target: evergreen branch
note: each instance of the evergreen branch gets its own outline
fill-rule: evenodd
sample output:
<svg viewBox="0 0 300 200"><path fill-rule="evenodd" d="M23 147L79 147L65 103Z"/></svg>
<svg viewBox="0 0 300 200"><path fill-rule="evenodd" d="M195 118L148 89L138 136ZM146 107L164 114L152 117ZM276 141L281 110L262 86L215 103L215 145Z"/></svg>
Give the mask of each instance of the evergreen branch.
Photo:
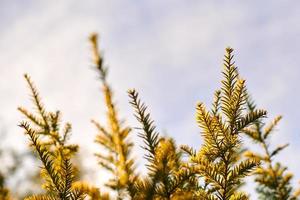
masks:
<svg viewBox="0 0 300 200"><path fill-rule="evenodd" d="M253 153L252 151L246 151L245 150L244 155L246 158L258 161L263 161L261 160L265 161L266 160L265 156L257 153Z"/></svg>
<svg viewBox="0 0 300 200"><path fill-rule="evenodd" d="M171 195L172 196L176 195L177 190L181 190L188 181L189 183L189 179L195 175L195 172L191 170L182 168L184 169L180 169L179 172L178 172L171 177L170 180L169 192Z"/></svg>
<svg viewBox="0 0 300 200"><path fill-rule="evenodd" d="M217 91L215 95L215 99L213 103L213 107L211 112L207 112L203 104L198 104L197 109L197 121L202 131L202 135L204 138L204 144L197 155L191 157L191 160L199 171L199 175L204 178L205 182L204 192L219 200L243 199L248 197L244 194L239 192L238 189L241 185L243 181L242 180L257 163L253 161L245 163L241 162L241 141L239 137L239 134L241 130L245 129L266 113L257 111L244 115L244 106L247 102L247 93L244 79L240 79L237 69L234 64L233 57L233 49L227 47L224 62L224 69L222 73L224 77L222 81L221 93ZM218 109L220 107L223 113L219 113Z"/></svg>
<svg viewBox="0 0 300 200"><path fill-rule="evenodd" d="M80 198L81 197L86 197L82 195L88 195L91 199L92 200L103 200L106 198L102 198L102 196L98 188L97 188L93 186L88 183L79 181L72 183L72 187L73 191L76 191L75 195L74 195L74 192L73 195L78 197L79 200ZM76 194L77 192L77 195Z"/></svg>
<svg viewBox="0 0 300 200"><path fill-rule="evenodd" d="M269 136L273 131L278 123L282 117L278 115L268 126L264 127L264 124L260 120L256 120L254 128L252 127L243 130L253 141L260 144L264 152L264 155L255 156L257 154L252 153L254 157L260 158L261 160L265 162L266 166L259 167L256 171L256 177L255 181L258 183L257 190L259 194L260 198L271 198L277 200L291 200L294 198L291 193L292 193L292 188L290 182L292 175L288 173L285 173L286 169L284 166L283 168L279 162L274 166L272 158L285 148L289 145L288 144L279 146L271 152L267 140ZM250 112L254 111L256 107L255 103L248 97L247 102Z"/></svg>
<svg viewBox="0 0 300 200"><path fill-rule="evenodd" d="M226 49L226 53L224 57L224 70L222 73L224 77L224 81L223 79L222 82L223 87L221 88L222 94L221 99L222 105L221 107L224 113L229 119L232 117L232 113L231 108L234 102L233 101L233 96L234 90L237 80L238 74L237 69L234 65L233 57L234 57L232 53L233 49L229 47L227 48Z"/></svg>
<svg viewBox="0 0 300 200"><path fill-rule="evenodd" d="M106 138L108 138L112 143L112 137L108 132L101 124L94 120L91 120L91 122L95 125L99 132L100 132L106 136Z"/></svg>
<svg viewBox="0 0 300 200"><path fill-rule="evenodd" d="M220 134L226 134L223 132L219 131L219 121L218 116L214 116L213 118L202 103L199 103L196 108L197 111L196 116L199 127L203 129L201 133L204 138L205 141L203 146L201 150L202 151L204 155L206 155L208 159L213 161L214 160L219 156L225 152L224 149L226 146L223 142L224 137Z"/></svg>
<svg viewBox="0 0 300 200"><path fill-rule="evenodd" d="M104 168L112 173L116 172L115 171L114 165L113 167L112 164L108 162L103 160L99 160L98 163L98 164Z"/></svg>
<svg viewBox="0 0 300 200"><path fill-rule="evenodd" d="M44 168L49 176L54 186L57 193L62 193L62 187L59 174L54 168L53 165L54 165L53 162L54 162L51 158L51 156L47 150L41 146L39 139L34 130L31 129L29 125L25 122L21 122L21 123L19 126L24 129L26 134L30 137L31 142L39 156L39 157L42 162L44 166Z"/></svg>
<svg viewBox="0 0 300 200"><path fill-rule="evenodd" d="M270 153L270 158L271 158L276 155L281 151L287 147L288 145L289 147L289 144L285 144L285 145L278 146L277 148Z"/></svg>
<svg viewBox="0 0 300 200"><path fill-rule="evenodd" d="M70 199L73 200L84 200L86 196L86 195L82 190L74 189L73 188Z"/></svg>
<svg viewBox="0 0 300 200"><path fill-rule="evenodd" d="M135 182L134 189L136 192L133 197L133 200L138 200L142 199L147 200L151 200L156 199L157 195L156 197L157 184L159 180L158 174L155 175L157 176L155 176L150 179L151 178L146 178L142 180L139 180Z"/></svg>
<svg viewBox="0 0 300 200"><path fill-rule="evenodd" d="M240 163L232 169L229 178L228 176L229 183L230 181L232 185L236 184L236 181L239 181L246 176L251 172L252 172L255 167L259 166L259 161L255 159L248 159L246 160L245 160Z"/></svg>
<svg viewBox="0 0 300 200"><path fill-rule="evenodd" d="M236 130L236 132L238 132L252 124L256 122L257 122L257 120L261 119L261 118L266 116L267 112L263 110L255 110L246 114L245 116L240 118L241 119L237 121Z"/></svg>
<svg viewBox="0 0 300 200"><path fill-rule="evenodd" d="M234 89L232 100L233 101L232 104L233 104L230 108L230 124L232 128L230 129L232 130L234 129L234 125L236 122L236 121L240 120L242 114L243 106L245 103L246 89L245 84L245 80L239 79L237 79L237 83Z"/></svg>
<svg viewBox="0 0 300 200"><path fill-rule="evenodd" d="M244 134L245 134L250 138L257 143L259 143L261 139L261 135L255 130L254 130L251 128L243 128L242 130Z"/></svg>
<svg viewBox="0 0 300 200"><path fill-rule="evenodd" d="M190 147L187 145L183 145L180 147L182 151L191 157L197 156L196 155L196 150L195 150L191 147Z"/></svg>
<svg viewBox="0 0 300 200"><path fill-rule="evenodd" d="M24 108L20 107L18 107L18 109L25 117L38 126L41 127L45 126L45 125L42 120L43 119L41 119L28 111Z"/></svg>
<svg viewBox="0 0 300 200"><path fill-rule="evenodd" d="M66 198L64 199L69 199L69 198L71 195L71 189L73 181L73 172L72 165L69 158L63 156L63 166L62 171L63 173L64 185L62 197Z"/></svg>
<svg viewBox="0 0 300 200"><path fill-rule="evenodd" d="M272 134L272 132L282 118L282 116L280 115L276 117L275 118L269 125L265 127L264 132L263 138L266 139L268 138L266 137L268 137L271 132Z"/></svg>
<svg viewBox="0 0 300 200"><path fill-rule="evenodd" d="M118 118L117 111L115 105L113 101L113 93L107 81L107 74L108 68L104 67L103 62L103 58L98 49L98 38L97 34L92 34L90 37L90 41L92 45L94 65L95 65L98 73L99 73L106 104L107 112L107 117L108 127L107 129L103 127L98 123L94 121L92 121L96 126L99 131L99 133L96 138L96 142L103 146L109 155L100 153L96 154L99 160L99 164L106 169L112 173L114 177L106 185L108 186L117 192L118 200L126 197L125 190L129 189L129 193L131 193L130 189L133 185L132 181L136 179L134 163L134 160L130 158L130 153L133 145L127 138L131 130L129 127L121 128L122 122Z"/></svg>
<svg viewBox="0 0 300 200"><path fill-rule="evenodd" d="M218 111L219 113L220 104L221 96L221 92L222 91L218 90L215 92L213 106L212 111L211 111L214 116L217 116Z"/></svg>
<svg viewBox="0 0 300 200"><path fill-rule="evenodd" d="M66 123L63 130L62 144L64 145L69 138L68 137L71 132L72 128L72 125L70 123Z"/></svg>
<svg viewBox="0 0 300 200"><path fill-rule="evenodd" d="M213 163L206 159L201 157L198 155L197 157L193 158L192 159L193 162L197 163L196 168L197 172L202 176L206 178L204 179L213 187L216 192L219 192L220 189L224 189L224 185L226 180L224 176L224 175L221 174L220 171L221 170L217 164Z"/></svg>
<svg viewBox="0 0 300 200"><path fill-rule="evenodd" d="M156 191L158 195L163 196L169 199L173 194L180 184L180 178L182 182L183 180L180 176L184 174L178 173L181 167L180 152L178 152L174 140L173 140L169 138L161 138L155 152L155 171L153 171L153 173L158 174L159 179L159 183Z"/></svg>
<svg viewBox="0 0 300 200"><path fill-rule="evenodd" d="M146 155L146 159L151 163L153 163L155 159L155 152L157 145L158 147L159 139L159 134L156 132L154 122L150 117L150 115L147 111L147 108L145 104L140 101L138 93L134 90L129 90L128 93L131 100L130 103L133 107L134 108L136 113L135 116L137 120L141 123L143 132L140 132L139 135L142 139L143 138L146 145L143 148L148 151L148 155Z"/></svg>
<svg viewBox="0 0 300 200"><path fill-rule="evenodd" d="M28 85L31 91L31 93L33 100L34 104L36 107L40 115L40 116L43 120L45 130L49 130L49 126L47 117L47 113L46 113L45 109L38 92L36 88L31 80L29 75L25 74L24 77L27 82Z"/></svg>
<svg viewBox="0 0 300 200"><path fill-rule="evenodd" d="M92 45L93 58L93 62L95 63L100 76L100 79L104 82L106 82L107 72L107 67L106 69L103 65L103 58L100 53L98 47L98 36L95 32L93 35L92 33L89 39Z"/></svg>

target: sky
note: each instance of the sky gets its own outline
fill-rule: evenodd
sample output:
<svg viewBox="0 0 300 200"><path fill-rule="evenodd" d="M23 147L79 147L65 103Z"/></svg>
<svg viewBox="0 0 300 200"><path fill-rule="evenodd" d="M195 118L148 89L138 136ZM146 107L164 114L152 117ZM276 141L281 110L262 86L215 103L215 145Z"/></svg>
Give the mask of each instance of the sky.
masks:
<svg viewBox="0 0 300 200"><path fill-rule="evenodd" d="M97 132L89 120L96 119L101 122L105 123L105 110L99 82L96 74L92 67L91 48L87 38L91 32L99 32L101 49L105 58L105 63L109 68L109 80L115 92L115 97L121 117L126 119L127 125L137 126L126 91L130 88L136 88L148 106L159 130L164 134L174 137L178 144L188 144L198 148L201 143L201 139L195 118L195 106L198 100L210 105L214 92L220 85L224 49L229 46L235 49L235 59L241 75L246 81L248 89L259 106L268 111L269 120L279 114L284 116L272 141L274 146L290 142L290 146L278 157L295 174L294 185L300 178L300 162L295 157L300 151L300 129L299 125L300 111L298 104L300 100L298 81L300 77L300 22L299 1L280 0L274 1L215 1L191 0L187 1L167 0L135 1L125 0L45 1L20 1L0 0L0 87L1 101L0 123L8 136L4 145L14 146L19 149L27 148L25 144L26 138L17 126L18 122L23 119L17 109L18 105L30 108L29 92L22 75L28 72L37 86L47 108L51 110L59 109L63 114L63 120L73 124L72 141L80 144L86 167L97 168L93 153L100 149L93 142ZM138 147L135 151L137 155L143 151ZM141 143L140 139L134 136L137 145ZM99 181L104 177L99 174Z"/></svg>

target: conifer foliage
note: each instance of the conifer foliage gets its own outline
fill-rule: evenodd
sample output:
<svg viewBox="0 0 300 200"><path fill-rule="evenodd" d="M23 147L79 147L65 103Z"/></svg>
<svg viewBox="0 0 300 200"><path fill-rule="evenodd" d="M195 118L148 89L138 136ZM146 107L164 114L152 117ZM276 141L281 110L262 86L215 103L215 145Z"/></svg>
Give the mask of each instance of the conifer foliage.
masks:
<svg viewBox="0 0 300 200"><path fill-rule="evenodd" d="M81 200L85 199L100 200L121 199L144 200L245 200L250 199L250 193L241 189L246 177L254 175L260 200L297 200L299 196L291 184L292 174L280 163L274 163L274 157L288 145L280 146L274 149L270 148L270 138L282 116L277 117L268 125L262 123L267 114L266 110L257 109L254 103L249 97L244 80L240 76L234 62L233 48L227 48L224 57L221 86L215 93L212 107L208 108L202 103L198 103L196 107L196 122L201 130L202 144L197 150L185 144L179 148L174 139L161 135L157 129L146 104L142 101L138 92L134 88L128 91L130 105L133 107L135 117L139 124L136 130L143 143L142 147L145 153L147 172L143 175L139 174L135 168L137 164L132 155L133 143L130 139L134 131L123 123L119 118L114 99L112 89L107 79L108 69L104 64L103 58L98 48L98 34L92 34L89 39L92 46L93 62L100 79L106 110L107 125L91 120L98 132L95 141L101 147L95 154L99 164L101 172L108 171L112 176L105 184L107 193L88 183L79 180L76 167L73 163L73 159L79 148L76 144L69 144L71 129L70 123L61 126L61 115L59 111L49 112L42 103L39 93L28 75L24 76L30 90L35 110L32 112L22 107L18 108L25 118L19 125L23 130L28 138L31 147L41 162L40 172L43 183L44 193L30 196L25 199L30 200ZM257 153L252 150L245 151L243 140L245 135L251 138L255 143L260 145L263 153ZM11 199L9 190L3 186L4 178L0 175L0 200L7 200Z"/></svg>
<svg viewBox="0 0 300 200"><path fill-rule="evenodd" d="M71 132L71 126L69 123L65 124L64 128L60 128L60 111L52 112L48 112L45 108L35 87L29 76L25 73L25 77L30 89L33 102L36 109L36 113L29 112L27 109L20 107L19 111L26 117L26 121L22 121L19 126L24 130L30 141L30 144L39 158L42 164L41 169L41 176L44 180L44 184L42 186L47 192L44 194L31 196L25 199L31 200L32 199L36 200L43 199L71 200L82 199L87 195L93 196L100 196L99 190L80 182L75 182L75 172L71 160L78 149L78 145L68 144L68 140Z"/></svg>
<svg viewBox="0 0 300 200"><path fill-rule="evenodd" d="M264 125L262 121L258 121L250 127L243 130L243 132L262 148L263 152L264 153L260 154L252 151L245 152L246 156L260 160L263 164L256 170L255 175L256 173L257 190L260 198L265 200L269 199L276 200L296 200L299 195L293 189L290 182L293 176L291 173L287 172L287 167L284 166L279 162L274 163L274 157L288 146L288 144L278 146L274 149L271 149L269 144L270 138L274 132L275 128L282 118L282 116L276 116L270 124ZM256 106L254 102L248 96L248 109L252 112Z"/></svg>
<svg viewBox="0 0 300 200"><path fill-rule="evenodd" d="M99 122L92 120L99 132L96 138L96 142L107 152L96 153L97 158L99 163L101 167L109 171L113 176L106 185L113 190L117 192L117 199L123 199L129 195L132 196L134 195L133 185L137 178L137 175L135 171L135 164L130 154L133 146L133 144L128 137L131 132L131 128L127 127L123 127L123 125L118 118L116 107L113 100L113 96L112 91L107 81L107 74L108 70L104 67L103 63L103 59L98 49L97 35L93 33L90 37L93 53L93 58L94 64L99 75L102 85L102 90L104 94L105 98L105 102L107 110L107 127L102 126Z"/></svg>
<svg viewBox="0 0 300 200"><path fill-rule="evenodd" d="M192 176L187 179L183 179L176 173L174 180L181 180L186 182L178 184L181 186L189 186L189 191L192 198L196 199L229 200L248 199L247 195L238 190L242 183L244 178L259 165L259 161L251 158L247 159L242 159L240 154L241 148L241 131L266 115L266 111L260 110L253 110L249 112L245 112L246 100L246 92L245 81L240 79L236 68L233 61L233 49L227 47L224 62L224 67L222 85L221 90L216 92L212 110L208 111L202 103L198 103L196 116L204 141L203 145L197 153L188 146L183 146L183 149L189 156L191 160L178 168L182 169L185 165L186 171ZM146 111L146 106L139 100L137 91L133 90L128 92L131 99L131 103L135 108L138 121L142 124L142 131L140 135L145 141L145 148L148 153L146 157L150 164L149 168L153 177L150 183L154 198L157 194L156 185L159 181L156 177L164 177L161 175L155 176L159 170L156 164L156 152L159 145L159 138L149 114ZM172 199L172 194L166 198L167 199ZM189 183L192 178L194 184Z"/></svg>
<svg viewBox="0 0 300 200"><path fill-rule="evenodd" d="M240 156L241 148L241 138L240 134L242 130L266 115L266 111L260 110L253 110L250 112L245 112L246 94L245 80L241 79L234 64L233 57L233 49L227 47L224 59L224 65L222 85L221 89L215 93L215 99L212 110L208 111L202 103L197 104L197 112L196 116L198 124L201 129L202 136L205 142L197 154L191 156L191 160L200 176L204 177L205 186L200 193L206 197L203 199L219 199L223 200L244 199L248 199L247 195L238 190L243 182L243 178L247 176L252 170L260 164L256 159L244 159Z"/></svg>
<svg viewBox="0 0 300 200"><path fill-rule="evenodd" d="M190 169L185 166L181 159L181 154L177 148L174 140L160 136L156 129L154 122L151 118L150 113L147 112L147 108L145 104L141 102L138 93L134 90L129 90L128 93L130 98L130 102L135 110L135 115L142 127L137 129L140 130L139 135L144 140L144 145L143 147L146 151L145 157L148 162L147 166L149 171L146 178L141 177L136 184L136 193L133 199L148 199L146 200L155 199L181 199L183 196L188 199L192 198L192 194L188 187L189 183L194 184L193 173Z"/></svg>

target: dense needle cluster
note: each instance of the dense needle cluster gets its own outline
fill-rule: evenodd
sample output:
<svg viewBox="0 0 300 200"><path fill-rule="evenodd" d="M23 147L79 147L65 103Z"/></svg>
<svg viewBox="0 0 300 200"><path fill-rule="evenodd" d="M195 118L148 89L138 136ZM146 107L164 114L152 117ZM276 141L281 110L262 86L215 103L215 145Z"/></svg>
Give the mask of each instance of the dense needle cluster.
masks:
<svg viewBox="0 0 300 200"><path fill-rule="evenodd" d="M129 101L139 125L136 129L143 143L144 157L147 162L147 172L142 175L137 172L136 167L137 163L132 155L133 143L130 136L133 132L131 128L127 126L119 119L111 87L107 79L108 71L98 47L98 38L96 34L91 34L90 39L93 56L93 64L100 78L106 112L106 124L91 120L98 132L95 141L100 147L95 154L102 173L109 172L110 176L101 190L91 184L79 180L78 174L80 170L74 163L74 157L78 151L78 145L69 143L71 124L61 125L61 115L59 111L53 112L47 111L43 104L35 86L28 75L24 76L28 84L35 109L34 113L20 106L19 111L25 116L25 120L19 124L28 138L31 147L41 162L40 171L44 193L28 196L27 200L81 200L85 199L102 200L114 199L153 200L250 200L250 194L242 188L246 177L251 176L255 177L259 199L272 200L297 200L299 193L291 185L292 174L279 162L275 163L273 158L288 145L283 145L273 149L269 143L277 123L281 120L281 116L276 117L269 125L263 124L267 114L265 110L258 109L247 93L245 82L240 76L234 62L233 48L227 48L224 56L221 86L215 93L211 108L207 108L203 103L198 103L196 107L196 122L199 127L203 143L197 150L185 144L178 147L173 138L162 136L158 131L147 107L136 90L132 89L128 91ZM7 200L12 199L9 191L5 186L5 176L0 173L0 200ZM243 143L243 136L249 136L254 142L260 146L263 153L258 153L245 147Z"/></svg>
<svg viewBox="0 0 300 200"><path fill-rule="evenodd" d="M29 139L30 145L33 149L42 163L41 168L41 176L44 181L42 187L46 190L46 194L35 195L27 197L28 200L37 199L77 200L84 199L86 195L95 196L100 196L100 192L98 190L87 184L76 180L76 173L71 160L74 155L78 150L78 145L68 144L68 140L71 132L71 126L68 122L62 129L60 126L60 111L52 112L48 112L45 108L36 89L29 76L25 74L25 79L27 82L30 89L33 102L36 112L31 112L22 107L18 108L21 113L26 117L26 121L23 121L18 125L22 128Z"/></svg>

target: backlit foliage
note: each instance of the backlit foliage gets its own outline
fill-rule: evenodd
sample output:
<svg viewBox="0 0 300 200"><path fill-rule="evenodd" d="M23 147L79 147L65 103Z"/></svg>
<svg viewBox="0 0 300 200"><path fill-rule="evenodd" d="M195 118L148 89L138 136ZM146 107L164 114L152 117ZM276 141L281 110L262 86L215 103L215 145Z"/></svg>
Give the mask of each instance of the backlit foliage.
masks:
<svg viewBox="0 0 300 200"><path fill-rule="evenodd" d="M101 152L96 154L99 163L101 167L107 170L111 173L113 177L105 184L113 190L117 192L117 199L123 199L128 196L133 196L135 191L133 190L133 186L137 178L137 175L135 171L135 164L133 160L130 155L133 145L133 144L128 137L132 129L128 127L123 127L122 122L118 118L117 110L113 101L113 96L112 91L107 81L107 74L108 70L103 65L103 59L98 49L97 37L96 33L90 36L90 40L92 45L93 54L93 58L94 64L99 75L102 85L102 90L104 94L105 98L105 102L107 111L107 126L105 127L99 123L93 120L92 122L94 123L99 132L96 138L96 142L102 147ZM104 148L106 152L102 152Z"/></svg>
<svg viewBox="0 0 300 200"><path fill-rule="evenodd" d="M288 146L288 144L278 146L274 149L270 149L270 138L274 132L277 125L282 118L282 116L277 116L270 124L264 125L262 121L258 121L250 127L243 130L244 133L252 139L255 143L259 144L263 151L263 153L257 153L250 151L246 152L246 156L257 159L262 161L263 165L261 165L255 172L256 176L255 180L257 183L257 190L259 194L259 198L265 200L269 199L280 200L294 200L298 199L299 194L295 193L293 195L293 189L290 182L293 176L290 172L287 172L287 167L284 166L279 162L274 163L274 157L280 152ZM250 111L254 110L256 106L252 100L248 97L248 107Z"/></svg>
<svg viewBox="0 0 300 200"><path fill-rule="evenodd" d="M100 199L100 195L99 191L83 183L75 182L76 173L72 164L71 159L78 150L78 145L68 144L68 140L71 132L71 126L68 122L62 129L60 126L60 111L52 112L48 112L45 108L36 89L29 76L25 74L25 78L30 88L32 100L36 110L36 112L31 112L24 108L20 107L19 111L26 117L26 121L22 121L19 126L22 128L29 139L31 146L39 158L42 164L40 173L44 181L42 187L46 190L46 194L35 195L25 198L28 199L43 199L78 200L82 199L87 195L99 197L93 199Z"/></svg>
<svg viewBox="0 0 300 200"><path fill-rule="evenodd" d="M204 143L199 151L195 154L190 156L191 163L196 169L200 177L205 182L204 187L200 188L200 196L205 195L204 199L220 199L224 200L243 199L248 199L247 195L239 190L244 178L259 165L258 160L252 158L248 159L242 158L240 154L242 145L240 133L245 128L256 122L259 119L265 116L266 112L262 110L252 110L249 112L245 112L246 98L246 93L245 80L241 79L234 64L233 57L233 49L227 47L224 59L224 65L222 85L221 89L215 92L215 99L211 111L207 110L203 103L197 104L197 112L196 116L198 124L201 129L201 133L204 140Z"/></svg>
<svg viewBox="0 0 300 200"><path fill-rule="evenodd" d="M25 118L19 125L23 130L28 138L31 147L41 162L40 173L43 182L42 187L45 192L27 197L26 200L81 200L85 199L102 200L122 199L143 200L244 200L250 199L250 194L242 188L246 177L254 175L257 186L257 190L260 199L281 200L298 200L298 193L291 185L292 174L280 163L274 163L274 157L288 145L280 146L274 149L270 147L270 138L281 117L277 117L268 125L262 123L267 114L265 110L256 109L255 105L249 98L244 80L240 76L233 60L233 48L227 48L224 57L221 86L215 93L212 107L208 108L202 103L198 103L196 107L196 122L200 129L202 144L199 148L195 149L187 145L178 147L174 139L161 135L157 129L148 109L141 99L137 91L133 89L128 91L130 103L134 110L134 115L139 124L136 130L143 143L144 157L147 163L145 173L138 174L135 167L137 163L132 156L133 144L130 136L133 132L130 127L124 125L118 115L111 87L107 80L108 69L103 63L103 58L98 48L98 38L96 34L92 34L89 39L92 46L93 64L100 78L106 112L106 125L92 120L98 132L95 141L100 146L95 154L102 174L109 172L111 177L105 184L106 193L89 183L79 180L78 171L73 161L79 147L75 144L69 144L71 129L70 123L61 126L61 115L59 111L53 112L47 111L42 102L38 92L29 76L25 75L30 91L35 110L32 112L20 106L19 110ZM257 153L250 149L245 152L243 141L245 134L261 147L263 153ZM9 191L4 184L5 177L0 173L0 200L12 199Z"/></svg>
<svg viewBox="0 0 300 200"><path fill-rule="evenodd" d="M136 192L132 199L179 199L183 196L190 198L194 197L189 189L189 185L192 185L196 183L193 177L193 172L181 161L181 154L175 144L173 139L161 137L157 131L153 121L150 116L145 105L139 98L138 93L134 90L128 90L130 101L135 110L135 115L141 126L139 136L143 139L144 143L143 147L146 151L145 157L148 162L147 167L149 172L147 177L141 177L136 184Z"/></svg>
<svg viewBox="0 0 300 200"><path fill-rule="evenodd" d="M262 110L252 110L247 113L245 109L246 103L246 89L244 80L240 79L236 68L233 61L233 49L227 47L224 62L224 67L222 85L221 89L215 93L215 100L211 111L207 110L203 103L198 103L196 117L204 142L198 153L187 146L183 146L183 150L189 155L189 162L185 163L177 162L178 169L185 171L186 178L180 178L180 173L173 174L174 170L169 170L173 176L172 180L181 180L182 182L178 184L178 189L184 191L186 186L191 194L190 198L199 199L218 199L223 200L248 199L246 194L238 190L242 183L244 178L259 165L259 160L250 158L242 158L240 154L241 150L241 131L266 115L266 112ZM161 185L166 188L169 186L158 178L166 176L163 174L157 175L159 171L159 166L156 162L157 155L156 153L159 148L159 135L156 131L149 114L146 110L146 106L139 100L137 92L134 90L128 92L131 99L131 103L135 109L137 118L142 125L142 131L139 135L144 139L145 145L145 150L149 153L145 156L149 163L148 167L150 171L149 177L152 177L148 182L149 191L147 191L147 195L151 195L150 200L154 197L160 197L157 187ZM172 193L165 198L168 199L172 198ZM171 183L170 179L166 183ZM164 194L168 194L165 189Z"/></svg>

